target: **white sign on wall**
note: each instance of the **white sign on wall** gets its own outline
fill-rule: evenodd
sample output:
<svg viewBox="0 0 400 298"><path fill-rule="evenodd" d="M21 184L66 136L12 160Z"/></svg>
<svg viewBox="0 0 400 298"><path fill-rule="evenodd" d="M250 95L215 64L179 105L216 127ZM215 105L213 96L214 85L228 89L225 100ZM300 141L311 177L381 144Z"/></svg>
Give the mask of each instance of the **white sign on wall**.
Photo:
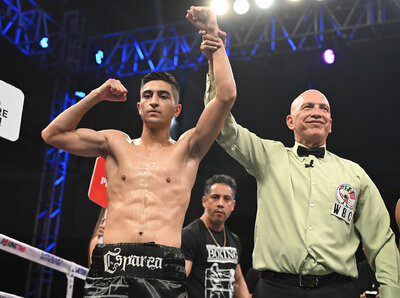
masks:
<svg viewBox="0 0 400 298"><path fill-rule="evenodd" d="M0 136L11 141L16 141L19 137L22 113L23 110L24 96L23 92L19 89L1 80L0 81Z"/></svg>

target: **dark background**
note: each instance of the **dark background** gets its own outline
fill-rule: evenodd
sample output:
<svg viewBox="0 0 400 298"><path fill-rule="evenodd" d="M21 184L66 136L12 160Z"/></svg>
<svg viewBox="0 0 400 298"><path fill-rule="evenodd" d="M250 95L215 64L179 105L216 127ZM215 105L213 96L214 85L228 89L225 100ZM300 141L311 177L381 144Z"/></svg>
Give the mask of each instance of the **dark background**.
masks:
<svg viewBox="0 0 400 298"><path fill-rule="evenodd" d="M232 111L238 122L261 137L279 140L288 146L293 146L293 134L286 126L285 121L291 101L299 94L310 87L321 90L331 103L333 122L333 133L328 137L327 149L340 156L359 163L369 174L380 190L392 220L392 228L398 236L394 218L395 205L400 195L399 123L400 97L400 39L370 41L349 46L337 45L337 62L332 65L324 65L320 58L321 50L290 53L257 58L246 61L233 61L232 66L237 85L238 98ZM0 79L20 88L26 94L19 141L13 142L0 138L0 233L26 243L31 243L46 146L39 134L49 121L55 78L51 71L38 67L33 58L25 56L7 41L0 36ZM51 15L62 20L62 15L65 10L79 8L88 18L87 35L100 34L156 25L184 19L186 9L192 4L200 4L205 1L160 0L146 1L146 5L130 1L68 1L36 1ZM94 162L94 158L84 158L70 155L64 197L57 251L58 256L87 267L87 246L100 209L86 198ZM228 226L241 238L243 249L242 267L244 274L251 264L251 255L253 244L253 230L256 208L256 184L254 179L215 143L200 165L185 221L185 225L202 214L201 198L204 181L213 174L224 173L234 176L238 185L236 208L228 222ZM129 91L127 103L103 103L93 108L79 125L96 129L113 128L123 130L133 138L140 137L142 125L136 109L136 102L139 97L139 76L120 79ZM206 66L187 72L186 84L182 86L181 99L183 111L180 117L180 133L194 127L203 107ZM0 251L0 290L23 296L28 265L28 261L7 253ZM66 280L62 273L54 273L53 297L65 296ZM91 73L79 78L77 89L88 92L104 82L92 80ZM83 283L75 278L74 296L80 297ZM180 82L185 73L181 70L172 72Z"/></svg>

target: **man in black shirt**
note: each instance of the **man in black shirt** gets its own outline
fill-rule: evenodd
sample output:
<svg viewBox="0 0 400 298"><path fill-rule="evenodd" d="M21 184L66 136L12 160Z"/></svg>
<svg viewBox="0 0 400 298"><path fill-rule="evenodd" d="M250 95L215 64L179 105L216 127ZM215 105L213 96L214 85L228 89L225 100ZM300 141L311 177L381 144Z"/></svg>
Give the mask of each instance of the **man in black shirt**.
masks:
<svg viewBox="0 0 400 298"><path fill-rule="evenodd" d="M204 209L203 215L185 227L182 233L182 249L185 255L185 264L186 274L188 278L187 284L188 294L188 298L234 297L250 297L239 263L241 251L241 246L238 236L228 230L224 224L231 214L235 206L236 183L232 177L225 175L215 175L206 181L202 202Z"/></svg>

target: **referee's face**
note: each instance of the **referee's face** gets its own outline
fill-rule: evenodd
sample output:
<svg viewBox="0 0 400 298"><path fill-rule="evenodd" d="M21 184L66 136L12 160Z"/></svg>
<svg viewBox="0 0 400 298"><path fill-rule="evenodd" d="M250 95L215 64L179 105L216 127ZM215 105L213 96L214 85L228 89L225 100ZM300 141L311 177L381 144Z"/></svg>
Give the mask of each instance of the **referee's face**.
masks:
<svg viewBox="0 0 400 298"><path fill-rule="evenodd" d="M235 206L235 202L232 190L228 185L221 183L217 183L212 185L209 192L207 196L202 198L203 207L205 208L205 214L209 222L215 227L221 227L231 214Z"/></svg>
<svg viewBox="0 0 400 298"><path fill-rule="evenodd" d="M329 103L323 94L316 90L308 90L301 94L297 99L292 102L291 113L287 118L287 124L289 128L294 131L295 139L297 142L308 147L316 147L324 145L328 135L331 131L332 123L330 108Z"/></svg>

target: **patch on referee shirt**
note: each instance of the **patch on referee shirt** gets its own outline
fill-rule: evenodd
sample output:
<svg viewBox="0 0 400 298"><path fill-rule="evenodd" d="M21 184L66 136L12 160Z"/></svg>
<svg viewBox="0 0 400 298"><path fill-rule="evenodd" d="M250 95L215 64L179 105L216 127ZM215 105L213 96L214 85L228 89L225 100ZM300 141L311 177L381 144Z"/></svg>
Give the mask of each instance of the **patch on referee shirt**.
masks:
<svg viewBox="0 0 400 298"><path fill-rule="evenodd" d="M339 185L336 191L336 195L339 202L342 204L346 205L347 208L353 209L355 205L356 201L356 189L352 186L349 184L343 184Z"/></svg>
<svg viewBox="0 0 400 298"><path fill-rule="evenodd" d="M336 192L336 196L340 204L336 203L332 206L331 214L345 221L350 224L353 217L353 213L352 209L354 208L356 201L357 196L355 188L348 184L342 184L338 186Z"/></svg>

